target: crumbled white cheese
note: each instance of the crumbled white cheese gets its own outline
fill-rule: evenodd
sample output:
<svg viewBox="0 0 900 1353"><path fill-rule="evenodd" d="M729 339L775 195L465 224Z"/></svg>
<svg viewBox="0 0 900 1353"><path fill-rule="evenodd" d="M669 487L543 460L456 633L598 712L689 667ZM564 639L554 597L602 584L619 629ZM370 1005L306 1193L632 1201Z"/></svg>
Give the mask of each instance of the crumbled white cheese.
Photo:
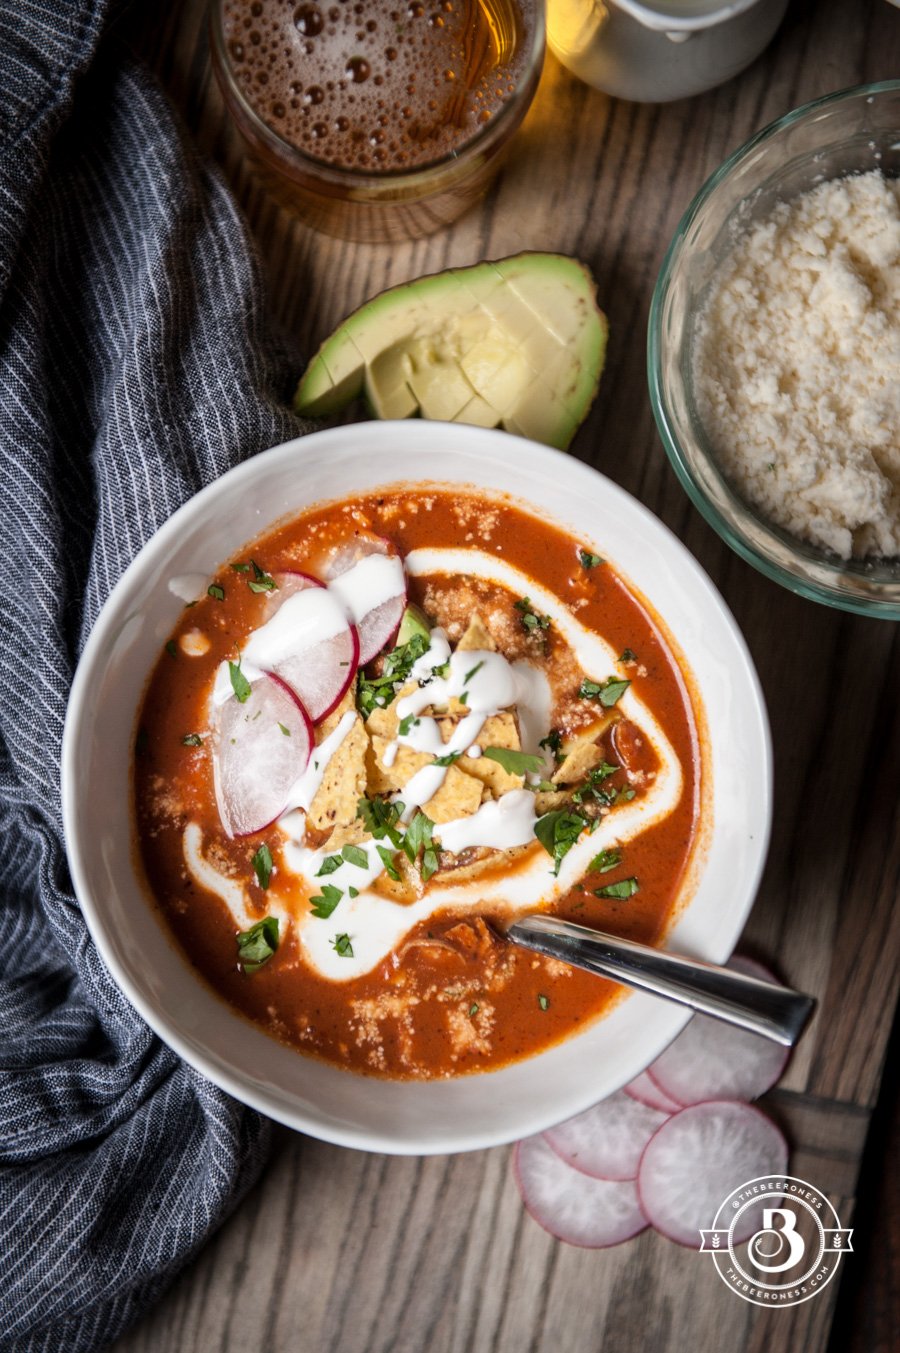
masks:
<svg viewBox="0 0 900 1353"><path fill-rule="evenodd" d="M827 182L778 208L739 239L715 279L699 325L694 352L694 383L698 412L721 464L738 488L763 514L795 535L845 558L900 555L900 183L873 172Z"/></svg>

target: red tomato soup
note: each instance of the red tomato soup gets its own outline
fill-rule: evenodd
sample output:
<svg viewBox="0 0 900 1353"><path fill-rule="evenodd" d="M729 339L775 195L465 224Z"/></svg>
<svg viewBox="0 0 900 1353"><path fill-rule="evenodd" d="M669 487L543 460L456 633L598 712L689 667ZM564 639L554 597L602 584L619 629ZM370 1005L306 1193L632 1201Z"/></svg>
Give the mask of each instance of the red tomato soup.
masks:
<svg viewBox="0 0 900 1353"><path fill-rule="evenodd" d="M188 604L151 675L137 724L134 765L136 847L148 889L190 962L225 1000L285 1044L349 1070L393 1078L436 1078L495 1068L544 1050L603 1015L619 992L613 984L512 946L503 929L514 916L540 910L652 944L660 940L683 891L698 836L701 795L700 740L687 682L658 622L590 545L508 501L458 489L401 488L317 506L254 542L220 569L206 593Z"/></svg>

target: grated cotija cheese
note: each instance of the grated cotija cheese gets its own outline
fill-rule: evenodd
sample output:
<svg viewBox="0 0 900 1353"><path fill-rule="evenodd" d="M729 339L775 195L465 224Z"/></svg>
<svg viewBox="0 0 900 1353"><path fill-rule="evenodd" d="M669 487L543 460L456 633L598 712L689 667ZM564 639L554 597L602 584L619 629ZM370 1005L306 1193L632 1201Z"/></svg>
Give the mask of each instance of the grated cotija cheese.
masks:
<svg viewBox="0 0 900 1353"><path fill-rule="evenodd" d="M719 269L699 323L693 355L695 402L713 449L735 486L765 515L795 535L845 558L900 555L900 183L873 172L828 182L776 209L742 236Z"/></svg>

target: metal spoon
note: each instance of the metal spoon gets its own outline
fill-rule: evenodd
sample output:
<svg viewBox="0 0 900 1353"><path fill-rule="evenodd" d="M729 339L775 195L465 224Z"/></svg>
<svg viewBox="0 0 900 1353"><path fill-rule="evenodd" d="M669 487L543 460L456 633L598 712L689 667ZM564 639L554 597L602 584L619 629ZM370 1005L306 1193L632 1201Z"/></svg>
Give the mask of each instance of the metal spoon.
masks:
<svg viewBox="0 0 900 1353"><path fill-rule="evenodd" d="M507 928L505 935L516 943L537 952L684 1005L790 1047L796 1043L816 1005L813 998L780 985L757 979L719 966L673 954L549 916L535 915L518 919Z"/></svg>

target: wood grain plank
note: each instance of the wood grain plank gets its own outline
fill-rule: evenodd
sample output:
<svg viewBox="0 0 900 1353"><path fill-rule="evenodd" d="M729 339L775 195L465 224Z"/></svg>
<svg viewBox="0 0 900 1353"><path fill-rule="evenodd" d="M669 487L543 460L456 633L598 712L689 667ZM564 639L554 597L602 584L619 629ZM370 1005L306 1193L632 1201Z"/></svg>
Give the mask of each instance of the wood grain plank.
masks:
<svg viewBox="0 0 900 1353"><path fill-rule="evenodd" d="M738 619L758 668L771 712L776 768L774 830L763 886L745 935L747 946L820 1000L816 1020L766 1107L792 1139L792 1169L830 1194L846 1226L852 1223L857 1174L897 996L900 914L895 904L900 878L900 647L894 627L812 606L756 574L727 549L689 504L662 454L646 394L644 337L653 281L679 217L708 174L749 135L790 107L843 85L894 76L900 68L900 14L882 1L795 0L773 45L743 76L702 97L657 108L621 104L578 83L548 57L540 89L501 177L480 207L438 237L405 245L365 246L320 237L276 206L250 175L209 70L203 0L132 12L134 43L158 68L197 141L221 166L252 224L270 289L273 311L300 363L343 316L374 292L426 272L531 248L574 252L592 266L611 325L609 358L598 400L572 451L636 495L664 520L708 570ZM288 1353L483 1353L577 1353L726 1348L753 1353L825 1353L837 1286L799 1307L768 1313L728 1293L707 1259L648 1233L608 1253L582 1251L553 1242L524 1213L509 1174L508 1150L417 1161L365 1155L279 1132L277 1153L260 1185L141 1326L118 1342L115 1353Z"/></svg>

